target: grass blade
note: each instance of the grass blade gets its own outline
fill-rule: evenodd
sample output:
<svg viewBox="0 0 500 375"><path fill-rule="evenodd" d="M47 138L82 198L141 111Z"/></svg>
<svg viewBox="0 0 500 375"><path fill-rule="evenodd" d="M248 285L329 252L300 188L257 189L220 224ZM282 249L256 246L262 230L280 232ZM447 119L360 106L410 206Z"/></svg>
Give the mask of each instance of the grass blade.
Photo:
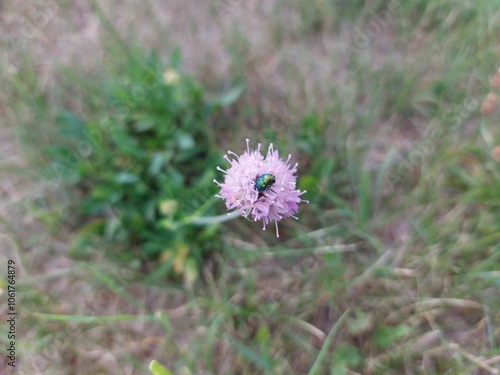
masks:
<svg viewBox="0 0 500 375"><path fill-rule="evenodd" d="M341 316L334 325L331 329L327 336L323 345L313 365L307 375L312 375L319 374L321 364L323 361L328 351L331 342L334 336L347 316L349 311L348 308Z"/></svg>

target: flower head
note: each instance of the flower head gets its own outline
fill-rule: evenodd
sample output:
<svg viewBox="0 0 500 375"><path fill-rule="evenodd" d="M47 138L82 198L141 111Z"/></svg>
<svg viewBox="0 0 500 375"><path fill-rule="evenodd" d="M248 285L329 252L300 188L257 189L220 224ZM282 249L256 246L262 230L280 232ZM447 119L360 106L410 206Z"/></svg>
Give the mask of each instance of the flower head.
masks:
<svg viewBox="0 0 500 375"><path fill-rule="evenodd" d="M174 85L178 83L180 79L180 76L178 72L172 69L168 69L163 72L163 80L166 85Z"/></svg>
<svg viewBox="0 0 500 375"><path fill-rule="evenodd" d="M297 219L298 206L299 202L308 202L299 197L307 191L296 190L296 179L297 163L292 167L289 163L291 156L290 154L285 162L279 156L279 152L273 148L273 144L270 144L266 156L260 154L261 144L258 144L257 150L251 151L248 138L247 141L247 149L245 153L239 156L231 151L227 153L235 158L224 155L225 159L231 164L227 171L219 167L216 168L225 174L224 183L213 180L221 189L217 197L224 199L228 210L236 209L247 219L250 215L254 221L262 220L264 231L271 221L275 221L277 238L279 236L277 222L284 218L291 217Z"/></svg>

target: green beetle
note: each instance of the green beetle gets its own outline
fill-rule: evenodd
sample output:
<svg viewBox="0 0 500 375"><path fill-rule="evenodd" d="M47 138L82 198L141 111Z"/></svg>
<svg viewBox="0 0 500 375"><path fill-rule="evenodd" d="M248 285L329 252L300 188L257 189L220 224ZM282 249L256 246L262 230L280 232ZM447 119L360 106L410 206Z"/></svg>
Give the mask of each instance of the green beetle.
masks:
<svg viewBox="0 0 500 375"><path fill-rule="evenodd" d="M272 185L276 182L275 177L271 174L263 174L257 178L255 182L255 189L260 193L264 192L266 190L270 189Z"/></svg>

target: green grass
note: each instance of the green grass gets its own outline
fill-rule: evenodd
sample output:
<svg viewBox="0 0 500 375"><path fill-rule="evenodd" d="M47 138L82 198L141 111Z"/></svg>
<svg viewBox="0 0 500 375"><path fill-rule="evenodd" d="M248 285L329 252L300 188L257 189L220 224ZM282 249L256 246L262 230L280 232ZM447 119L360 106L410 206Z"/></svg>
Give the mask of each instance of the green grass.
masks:
<svg viewBox="0 0 500 375"><path fill-rule="evenodd" d="M499 143L498 112L483 117L478 110L489 89L489 79L499 66L499 12L492 1L460 2L409 1L403 2L314 1L288 5L278 0L268 10L246 9L242 2L227 3L227 13L215 3L199 8L179 30L160 28L157 34L174 39L157 47L156 75L168 65L177 44L187 57L201 57L194 66L187 58L186 72L209 102L214 97L228 105L204 118L209 155L243 151L245 137L265 146L272 141L284 156L290 152L299 164L299 188L308 190L298 218L280 223L280 239L254 222L239 219L207 227L206 238L218 238L208 246L210 255L198 260L199 279L192 281L193 273L173 279L165 277L171 266L140 255L112 238L113 222L104 233L98 221L105 215L87 216L76 210L83 194L40 173L41 167L52 161L43 150L62 135L55 127L85 119L90 126L111 113L116 124L120 119L110 98L120 98L134 114L160 102L129 103L127 83L147 79L125 62L123 47L132 61L146 61L136 47L148 25L136 23L137 39L124 39L119 10L103 10L118 31L103 32L104 66L85 71L75 66L56 66L52 75L56 83L44 86L37 70L35 50L11 51L7 57L19 65L17 74L7 73L7 63L2 63L2 74L8 81L0 101L32 169L23 174L6 161L1 165L4 176L15 176L38 192L4 207L1 224L6 239L4 257L19 259L18 298L22 321L18 343L19 363L27 373L145 373L153 358L175 374L495 374L500 370L500 303L498 298L500 285L500 165L489 153ZM200 70L208 65L200 59L217 45L191 45L188 35L201 19L221 21L210 31L220 36L228 63L225 74ZM169 198L183 203L183 213L204 208L205 195L187 182L183 191ZM198 247L197 230L183 232L181 246L165 233L165 248ZM100 169L92 168L70 184L89 184ZM226 213L222 203L210 207L210 215ZM96 7L88 15L107 23ZM239 98L230 88L247 87ZM6 331L1 326L0 341L5 344ZM188 107L187 114L198 113L195 105ZM214 173L218 160L207 173ZM61 16L71 8L61 7Z"/></svg>

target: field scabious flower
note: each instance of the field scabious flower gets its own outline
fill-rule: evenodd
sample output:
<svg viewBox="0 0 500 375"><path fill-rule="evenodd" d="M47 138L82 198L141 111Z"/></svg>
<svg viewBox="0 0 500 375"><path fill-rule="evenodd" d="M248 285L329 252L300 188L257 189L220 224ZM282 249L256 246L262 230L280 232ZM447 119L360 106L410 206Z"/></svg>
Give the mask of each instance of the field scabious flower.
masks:
<svg viewBox="0 0 500 375"><path fill-rule="evenodd" d="M225 174L223 183L213 180L221 189L217 197L224 199L228 210L236 210L246 218L250 217L255 221L262 220L264 229L274 220L276 227L276 234L279 238L278 221L284 218L291 217L297 219L298 207L299 202L310 203L300 198L306 191L296 190L296 179L297 163L292 167L289 163L291 155L285 161L279 157L279 152L273 148L273 144L270 144L266 156L260 154L261 144L258 144L257 150L251 151L248 138L246 152L239 156L231 151L227 153L235 158L230 158L227 154L223 157L231 164L227 171L217 166L217 169ZM275 179L272 185L258 191L256 187L256 182L259 176L272 175Z"/></svg>

